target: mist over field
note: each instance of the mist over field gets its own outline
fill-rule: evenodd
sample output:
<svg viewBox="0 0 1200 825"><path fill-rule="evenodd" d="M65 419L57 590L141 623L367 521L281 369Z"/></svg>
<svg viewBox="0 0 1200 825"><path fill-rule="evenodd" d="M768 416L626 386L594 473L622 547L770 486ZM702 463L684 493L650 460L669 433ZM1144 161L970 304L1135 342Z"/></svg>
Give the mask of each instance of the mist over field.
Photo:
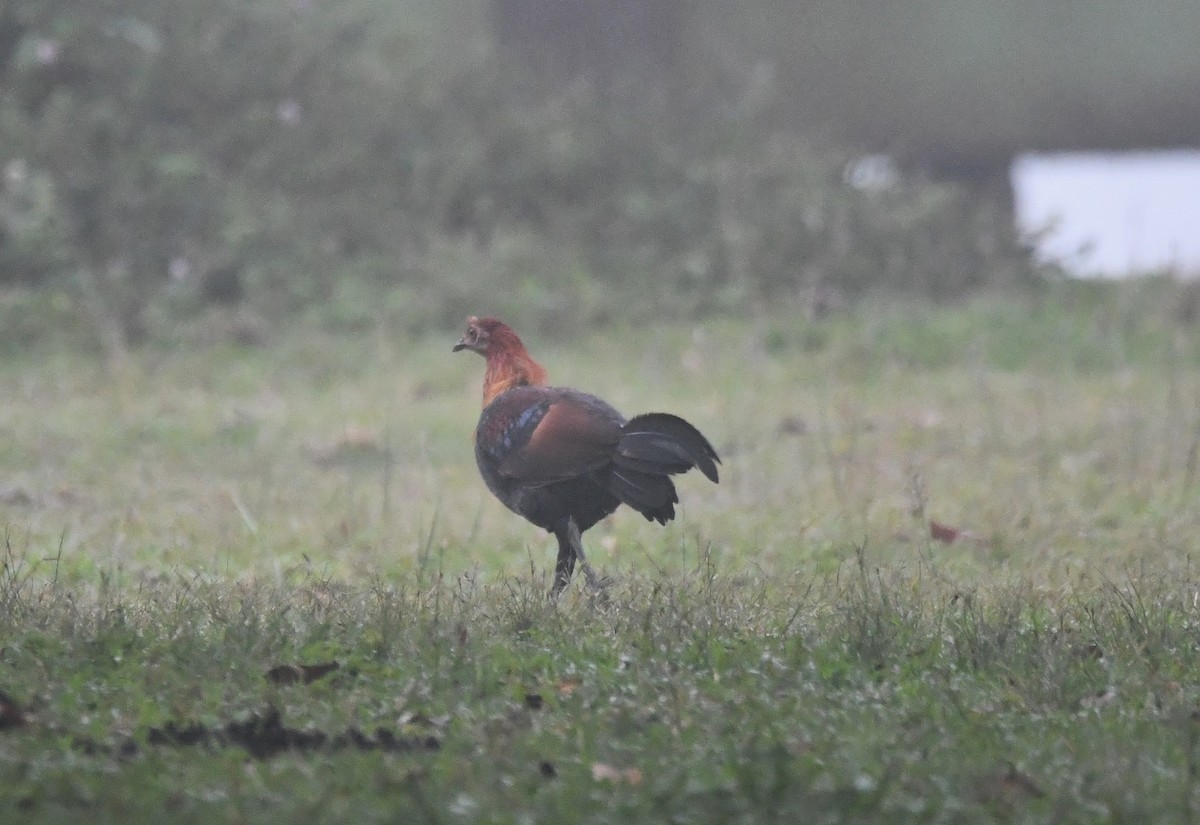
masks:
<svg viewBox="0 0 1200 825"><path fill-rule="evenodd" d="M1137 258L1125 279L1078 279L1074 249L1047 256L1046 212L1013 159L1196 146L1196 16L1187 8L1105 1L1071 13L1030 1L909 4L578 0L259 0L11 0L0 7L0 822L95 822L1191 822L1199 805L1196 549L1200 538L1200 292L1186 255ZM719 474L693 436L665 525L622 506L582 535L595 580L579 575L552 596L558 542L488 492L474 453L488 347L469 336L468 316L502 317L555 385L593 394L625 415L665 411L686 419L720 456ZM495 454L558 441L523 478L538 489L614 463L594 418L548 412L559 397L537 394L492 429ZM1157 232L1191 209L1187 187L1139 212ZM635 458L643 471L681 469L663 432ZM1044 167L1053 193L1095 208L1109 199ZM1096 228L1099 255L1118 233Z"/></svg>

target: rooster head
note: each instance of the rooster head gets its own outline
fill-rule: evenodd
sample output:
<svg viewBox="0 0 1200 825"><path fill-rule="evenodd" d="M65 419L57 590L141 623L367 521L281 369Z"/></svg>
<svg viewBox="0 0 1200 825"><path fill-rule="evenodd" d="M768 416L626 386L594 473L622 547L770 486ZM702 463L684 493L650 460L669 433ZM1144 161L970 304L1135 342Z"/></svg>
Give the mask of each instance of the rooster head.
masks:
<svg viewBox="0 0 1200 825"><path fill-rule="evenodd" d="M503 330L501 337L506 333L515 338L515 334L502 322L494 318L479 318L471 315L467 320L467 330L454 346L452 351L457 352L465 349L473 351L485 356L497 330Z"/></svg>

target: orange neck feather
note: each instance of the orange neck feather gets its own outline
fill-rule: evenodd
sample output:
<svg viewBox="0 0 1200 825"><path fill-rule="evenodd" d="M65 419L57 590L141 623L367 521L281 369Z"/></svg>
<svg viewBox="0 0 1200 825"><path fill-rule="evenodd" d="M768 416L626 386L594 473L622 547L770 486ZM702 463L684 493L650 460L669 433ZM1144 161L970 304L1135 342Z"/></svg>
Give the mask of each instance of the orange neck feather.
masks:
<svg viewBox="0 0 1200 825"><path fill-rule="evenodd" d="M545 369L532 358L516 334L507 329L494 331L485 355L487 366L484 380L483 403L485 407L498 396L509 389L520 386L541 386L547 383L547 375Z"/></svg>

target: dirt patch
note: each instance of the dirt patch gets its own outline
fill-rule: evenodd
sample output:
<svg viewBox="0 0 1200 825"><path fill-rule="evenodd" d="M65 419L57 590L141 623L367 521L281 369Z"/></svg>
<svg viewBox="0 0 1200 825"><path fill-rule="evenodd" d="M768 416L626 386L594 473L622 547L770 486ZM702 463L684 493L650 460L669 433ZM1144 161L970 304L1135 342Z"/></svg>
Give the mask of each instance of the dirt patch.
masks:
<svg viewBox="0 0 1200 825"><path fill-rule="evenodd" d="M414 736L397 735L392 729L381 726L369 734L356 727L333 733L314 728L296 728L285 725L278 709L269 707L243 720L231 721L220 727L210 727L197 722L170 722L163 726L149 729L146 741L148 745L164 746L221 748L235 746L244 748L254 758L267 759L284 752L334 752L348 749L381 751L398 753L431 752L440 749L440 740L434 735Z"/></svg>

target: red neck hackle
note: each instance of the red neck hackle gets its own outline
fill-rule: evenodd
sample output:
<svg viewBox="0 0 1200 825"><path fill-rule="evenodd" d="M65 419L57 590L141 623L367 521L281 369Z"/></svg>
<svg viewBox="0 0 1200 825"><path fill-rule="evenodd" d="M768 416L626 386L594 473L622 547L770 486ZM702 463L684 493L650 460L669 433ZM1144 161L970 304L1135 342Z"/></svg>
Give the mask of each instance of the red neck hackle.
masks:
<svg viewBox="0 0 1200 825"><path fill-rule="evenodd" d="M467 321L467 331L454 349L470 349L483 355L487 364L483 389L483 403L485 407L500 394L515 387L545 385L547 379L546 370L533 359L515 332L507 325L495 318L477 318L473 316Z"/></svg>

